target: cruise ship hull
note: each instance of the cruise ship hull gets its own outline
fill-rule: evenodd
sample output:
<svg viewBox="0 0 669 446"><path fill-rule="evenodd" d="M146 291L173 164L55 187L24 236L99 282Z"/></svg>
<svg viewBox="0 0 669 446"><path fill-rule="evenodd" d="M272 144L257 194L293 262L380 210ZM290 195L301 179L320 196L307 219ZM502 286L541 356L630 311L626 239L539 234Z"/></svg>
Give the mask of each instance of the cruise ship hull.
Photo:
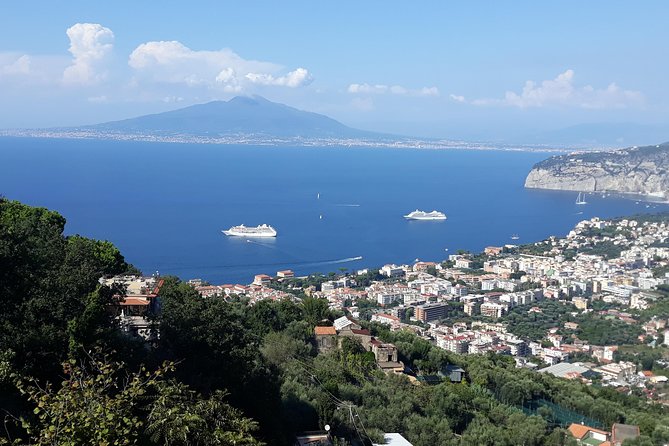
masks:
<svg viewBox="0 0 669 446"><path fill-rule="evenodd" d="M411 220L446 220L447 216L443 212L439 212L435 210L428 212L422 211L418 209L404 216L404 218Z"/></svg>
<svg viewBox="0 0 669 446"><path fill-rule="evenodd" d="M256 238L269 238L277 236L277 231L271 226L266 224L260 225L256 227L248 227L242 224L242 225L232 227L227 230L222 231L225 235L230 236L244 237L249 238L251 237Z"/></svg>
<svg viewBox="0 0 669 446"><path fill-rule="evenodd" d="M406 215L403 217L409 220L446 220L447 218L446 216L440 217L414 217Z"/></svg>
<svg viewBox="0 0 669 446"><path fill-rule="evenodd" d="M224 230L223 233L228 236L248 237L259 238L257 237L266 238L276 237L276 233L271 233L245 232L241 232L230 230Z"/></svg>

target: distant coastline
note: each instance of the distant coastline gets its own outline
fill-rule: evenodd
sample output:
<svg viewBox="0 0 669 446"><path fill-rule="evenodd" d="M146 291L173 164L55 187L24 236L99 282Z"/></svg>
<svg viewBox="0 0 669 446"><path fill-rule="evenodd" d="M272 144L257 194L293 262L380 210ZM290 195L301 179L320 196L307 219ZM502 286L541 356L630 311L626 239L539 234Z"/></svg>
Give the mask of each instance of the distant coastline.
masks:
<svg viewBox="0 0 669 446"><path fill-rule="evenodd" d="M284 147L308 147L375 148L404 149L439 150L472 150L558 153L562 154L574 152L574 147L563 147L521 144L478 142L439 139L435 140L414 138L394 139L342 138L330 137L286 137L262 135L250 135L246 134L213 136L186 134L177 134L136 133L80 129L9 129L0 131L0 137L36 138L51 139L80 139L118 141L132 141L166 143L193 144L271 146Z"/></svg>

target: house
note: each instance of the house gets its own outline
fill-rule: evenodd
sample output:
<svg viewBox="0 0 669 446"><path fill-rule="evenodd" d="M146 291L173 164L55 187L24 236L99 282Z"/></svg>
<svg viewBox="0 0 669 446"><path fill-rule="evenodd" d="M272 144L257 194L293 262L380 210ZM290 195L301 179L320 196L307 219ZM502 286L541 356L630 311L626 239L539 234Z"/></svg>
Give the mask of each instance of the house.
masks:
<svg viewBox="0 0 669 446"><path fill-rule="evenodd" d="M208 285L204 286L197 286L195 287L196 291L200 294L200 296L207 298L208 297L213 297L221 294L222 292L222 288L218 286Z"/></svg>
<svg viewBox="0 0 669 446"><path fill-rule="evenodd" d="M373 446L414 446L410 442L405 439L400 433L384 433L384 443L374 443Z"/></svg>
<svg viewBox="0 0 669 446"><path fill-rule="evenodd" d="M432 268L436 268L436 263L434 262L416 262L413 267L413 271L416 272L427 272L428 270Z"/></svg>
<svg viewBox="0 0 669 446"><path fill-rule="evenodd" d="M337 347L337 333L335 327L331 326L315 326L314 331L317 348L320 353L329 351Z"/></svg>
<svg viewBox="0 0 669 446"><path fill-rule="evenodd" d="M453 265L457 268L467 269L471 269L473 266L473 261L470 259L464 258L459 258L455 261L455 265Z"/></svg>
<svg viewBox="0 0 669 446"><path fill-rule="evenodd" d="M294 278L295 276L293 271L291 270L283 270L277 272L277 277L280 278Z"/></svg>
<svg viewBox="0 0 669 446"><path fill-rule="evenodd" d="M372 339L370 343L371 345L371 350L374 354L377 364L382 371L387 372L402 373L404 370L404 364L398 360L398 356L397 347L389 343L384 343L376 339Z"/></svg>
<svg viewBox="0 0 669 446"><path fill-rule="evenodd" d="M570 330L576 330L579 328L579 324L574 322L565 322L564 324L564 328Z"/></svg>
<svg viewBox="0 0 669 446"><path fill-rule="evenodd" d="M601 373L604 379L616 381L625 381L636 374L636 365L631 362L622 362L607 364L602 366L596 369L597 372Z"/></svg>
<svg viewBox="0 0 669 446"><path fill-rule="evenodd" d="M390 265L385 265L379 270L380 274L384 275L384 276L392 278L393 277L402 277L406 274L403 268L393 264L392 265L388 264Z"/></svg>
<svg viewBox="0 0 669 446"><path fill-rule="evenodd" d="M295 446L332 446L332 442L328 431L310 431L308 432L302 432L296 437Z"/></svg>
<svg viewBox="0 0 669 446"><path fill-rule="evenodd" d="M599 429L580 424L573 423L567 428L570 433L576 440L578 444L597 446L610 446L609 437L609 432L604 431Z"/></svg>
<svg viewBox="0 0 669 446"><path fill-rule="evenodd" d="M381 313L377 313L371 316L371 322L378 322L387 325L391 326L393 328L397 328L400 326L401 322L400 318L392 315Z"/></svg>
<svg viewBox="0 0 669 446"><path fill-rule="evenodd" d="M372 338L371 334L368 330L364 329L357 329L353 328L349 330L343 330L338 333L340 341L344 338L353 338L358 340L366 351L371 351L371 344Z"/></svg>
<svg viewBox="0 0 669 446"><path fill-rule="evenodd" d="M272 278L268 275L264 274L258 274L260 275L255 275L253 283L255 285L268 285L271 281Z"/></svg>
<svg viewBox="0 0 669 446"><path fill-rule="evenodd" d="M113 309L119 323L121 330L130 335L139 337L146 340L157 334L152 331L148 316L152 314L159 314L161 309L160 290L164 283L163 279L155 277L116 276L108 279L100 278L100 283L110 286L115 284L124 285L127 294L114 296L120 299Z"/></svg>

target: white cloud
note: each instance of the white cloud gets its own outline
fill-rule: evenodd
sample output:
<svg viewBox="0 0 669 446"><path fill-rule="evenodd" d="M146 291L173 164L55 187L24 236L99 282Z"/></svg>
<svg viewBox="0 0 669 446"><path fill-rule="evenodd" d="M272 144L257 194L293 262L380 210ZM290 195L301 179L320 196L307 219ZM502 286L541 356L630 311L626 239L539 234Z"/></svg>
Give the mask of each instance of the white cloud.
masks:
<svg viewBox="0 0 669 446"><path fill-rule="evenodd" d="M360 94L368 94L372 93L377 94L385 94L388 90L388 86L384 85L354 84L349 84L348 91L349 93Z"/></svg>
<svg viewBox="0 0 669 446"><path fill-rule="evenodd" d="M449 97L454 101L462 103L466 101L464 96L460 95L450 94Z"/></svg>
<svg viewBox="0 0 669 446"><path fill-rule="evenodd" d="M63 81L68 84L92 84L98 82L103 79L106 75L104 68L104 62L113 49L114 33L109 29L99 24L87 23L78 23L66 30L67 35L70 40L70 45L69 50L73 56L73 60L71 65L67 67L63 73Z"/></svg>
<svg viewBox="0 0 669 446"><path fill-rule="evenodd" d="M31 60L30 56L26 55L20 55L17 59L10 63L0 65L0 76L17 76L26 75L30 74L31 70Z"/></svg>
<svg viewBox="0 0 669 446"><path fill-rule="evenodd" d="M439 96L439 91L437 87L425 87L418 89L411 89L398 85L391 86L380 84L375 84L373 85L365 83L362 84L355 83L348 85L347 92L354 94L388 94L414 96Z"/></svg>
<svg viewBox="0 0 669 446"><path fill-rule="evenodd" d="M303 68L299 68L286 74L285 76L275 77L270 74L249 73L245 75L246 79L255 84L267 85L284 86L294 88L309 85L313 80L313 78L307 70Z"/></svg>
<svg viewBox="0 0 669 446"><path fill-rule="evenodd" d="M0 84L0 90L5 90L31 86L53 86L61 83L63 71L70 63L71 59L67 57L24 54L12 52L0 52L0 79L3 81Z"/></svg>
<svg viewBox="0 0 669 446"><path fill-rule="evenodd" d="M419 90L419 95L422 96L435 96L435 97L440 95L440 93L437 87L424 87Z"/></svg>
<svg viewBox="0 0 669 446"><path fill-rule="evenodd" d="M228 48L216 51L194 50L177 41L154 41L141 44L130 54L128 64L141 78L159 82L182 84L193 87L219 88L227 92L241 92L248 86L253 84L290 87L294 88L307 85L312 81L312 77L306 69L300 68L281 76L276 76L282 67L274 63L244 59Z"/></svg>
<svg viewBox="0 0 669 446"><path fill-rule="evenodd" d="M623 90L613 82L603 89L597 89L589 85L580 87L574 84L574 70L568 69L554 79L541 81L540 85L533 81L527 81L520 93L507 91L503 99L491 99L487 98L471 100L471 104L481 106L496 105L523 108L554 106L562 106L592 109L624 108L642 104L645 98L639 91ZM465 102L463 96L463 100L458 102Z"/></svg>

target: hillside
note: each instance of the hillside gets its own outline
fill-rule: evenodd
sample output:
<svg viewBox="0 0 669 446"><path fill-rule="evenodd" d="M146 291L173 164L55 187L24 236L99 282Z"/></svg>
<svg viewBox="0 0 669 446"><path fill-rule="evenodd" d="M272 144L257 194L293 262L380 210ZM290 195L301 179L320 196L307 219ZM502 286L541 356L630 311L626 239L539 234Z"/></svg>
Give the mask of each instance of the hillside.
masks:
<svg viewBox="0 0 669 446"><path fill-rule="evenodd" d="M552 157L536 164L526 178L525 187L530 188L582 191L606 191L664 197L669 197L669 142L659 145L637 147L605 152L576 153Z"/></svg>
<svg viewBox="0 0 669 446"><path fill-rule="evenodd" d="M216 101L195 105L172 111L148 115L84 127L83 129L104 132L115 132L129 134L187 135L202 136L216 136L245 135L262 136L320 138L334 137L343 138L368 137L379 136L378 134L354 129L324 115L305 111L270 101L259 96L252 97L236 97L228 101Z"/></svg>

